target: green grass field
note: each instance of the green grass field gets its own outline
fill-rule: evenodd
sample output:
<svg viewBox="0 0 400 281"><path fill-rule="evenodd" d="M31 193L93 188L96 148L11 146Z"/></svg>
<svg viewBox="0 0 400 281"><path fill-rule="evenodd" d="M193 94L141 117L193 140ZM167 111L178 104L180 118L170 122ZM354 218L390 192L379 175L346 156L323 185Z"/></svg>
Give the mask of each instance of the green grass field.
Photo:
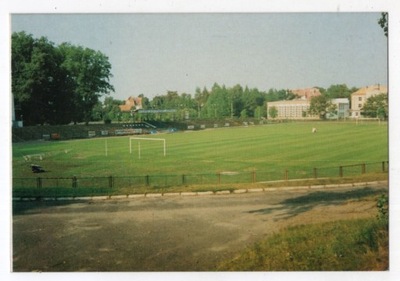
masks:
<svg viewBox="0 0 400 281"><path fill-rule="evenodd" d="M388 161L388 130L386 124L370 123L360 124L341 122L317 122L313 123L286 123L260 126L213 129L208 130L144 136L151 138L165 138L167 146L166 156L164 158L162 142L150 141L140 141L140 160L138 153L139 141L132 141L133 154L129 153L129 136L52 142L13 143L13 177L38 177L30 171L29 165L33 163L41 165L47 172L40 175L46 177L127 176L199 174L214 174L220 172L240 173L250 171L282 174L285 169L301 174L311 172L315 166L323 173L324 169L353 164ZM313 126L319 130L316 134L310 133Z"/></svg>

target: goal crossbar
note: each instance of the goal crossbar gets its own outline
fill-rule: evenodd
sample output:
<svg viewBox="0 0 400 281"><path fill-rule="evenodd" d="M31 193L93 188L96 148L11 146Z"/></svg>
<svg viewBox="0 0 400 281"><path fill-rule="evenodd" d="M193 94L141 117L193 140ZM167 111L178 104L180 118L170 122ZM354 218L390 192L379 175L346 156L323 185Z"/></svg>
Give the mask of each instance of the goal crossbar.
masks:
<svg viewBox="0 0 400 281"><path fill-rule="evenodd" d="M151 141L162 141L163 143L163 152L165 157L166 155L166 140L161 138L152 138L134 137L130 137L129 140L129 144L130 154L132 154L132 140L136 140Z"/></svg>

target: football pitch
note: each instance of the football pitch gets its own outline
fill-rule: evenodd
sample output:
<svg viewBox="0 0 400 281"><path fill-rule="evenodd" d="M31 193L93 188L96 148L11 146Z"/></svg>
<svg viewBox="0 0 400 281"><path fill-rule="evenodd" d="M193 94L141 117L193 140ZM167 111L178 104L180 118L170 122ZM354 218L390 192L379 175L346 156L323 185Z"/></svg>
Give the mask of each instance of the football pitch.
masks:
<svg viewBox="0 0 400 281"><path fill-rule="evenodd" d="M293 122L256 126L224 128L140 136L146 138L165 139L165 155L162 141L130 140L131 136L100 138L64 141L43 141L13 144L13 178L34 178L39 175L31 172L30 165L37 164L47 171L40 176L45 177L82 177L164 175L214 174L219 173L233 174L254 171L263 171L282 174L284 170L293 171L310 171L314 168L323 169L348 165L388 161L388 130L387 123L369 122L357 124L353 122ZM317 133L312 133L313 127L317 128Z"/></svg>

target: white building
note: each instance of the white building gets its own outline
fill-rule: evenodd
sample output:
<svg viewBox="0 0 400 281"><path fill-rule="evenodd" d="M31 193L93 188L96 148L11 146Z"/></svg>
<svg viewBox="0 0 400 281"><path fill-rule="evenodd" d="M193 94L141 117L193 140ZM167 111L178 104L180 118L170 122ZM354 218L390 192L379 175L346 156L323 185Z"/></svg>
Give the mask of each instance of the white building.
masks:
<svg viewBox="0 0 400 281"><path fill-rule="evenodd" d="M270 115L270 109L274 106L277 110L277 114L276 119L304 119L309 118L313 119L319 116L310 116L308 113L310 106L310 100L298 99L300 100L285 100L272 102L268 102L267 106L268 118L272 118Z"/></svg>
<svg viewBox="0 0 400 281"><path fill-rule="evenodd" d="M349 109L350 111L350 106L349 99L345 98L336 98L338 99L333 99L331 100L332 104L336 105L336 113L328 113L326 117L329 119L344 119L350 116Z"/></svg>

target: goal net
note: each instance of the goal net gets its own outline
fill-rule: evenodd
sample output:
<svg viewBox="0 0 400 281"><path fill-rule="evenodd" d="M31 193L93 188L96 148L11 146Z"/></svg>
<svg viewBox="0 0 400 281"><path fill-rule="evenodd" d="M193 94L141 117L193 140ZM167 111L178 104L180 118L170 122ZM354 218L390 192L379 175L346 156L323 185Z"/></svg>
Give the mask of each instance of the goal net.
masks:
<svg viewBox="0 0 400 281"><path fill-rule="evenodd" d="M152 138L134 137L130 137L129 140L129 148L130 154L132 154L134 149L133 146L133 142L136 143L137 143L137 148L139 159L141 156L141 142L147 141L158 142L162 142L163 152L163 156L166 156L166 140L161 138Z"/></svg>

